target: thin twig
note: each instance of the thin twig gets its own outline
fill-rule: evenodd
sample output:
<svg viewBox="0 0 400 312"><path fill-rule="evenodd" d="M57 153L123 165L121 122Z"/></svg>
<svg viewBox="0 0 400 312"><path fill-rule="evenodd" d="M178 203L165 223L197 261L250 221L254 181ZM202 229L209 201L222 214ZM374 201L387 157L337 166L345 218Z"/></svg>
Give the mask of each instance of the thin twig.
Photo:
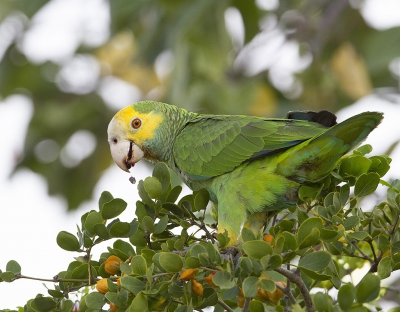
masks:
<svg viewBox="0 0 400 312"><path fill-rule="evenodd" d="M293 304L297 304L297 302L292 293L291 294L290 286L289 288L287 287L288 286L290 281L288 279L288 282L287 286L284 287L278 284L275 284L277 288L281 290L288 298L292 303Z"/></svg>
<svg viewBox="0 0 400 312"><path fill-rule="evenodd" d="M245 298L245 301L243 307L242 312L248 312L249 310L249 309L251 298Z"/></svg>
<svg viewBox="0 0 400 312"><path fill-rule="evenodd" d="M40 281L57 283L62 282L70 282L74 283L79 282L86 282L89 280L85 279L64 279L60 278L60 280L57 276L51 279L41 278L32 277L23 275L17 273L16 275L15 273L15 279L27 279Z"/></svg>
<svg viewBox="0 0 400 312"><path fill-rule="evenodd" d="M218 304L227 311L229 312L233 312L235 311L231 309L222 299L218 298Z"/></svg>
<svg viewBox="0 0 400 312"><path fill-rule="evenodd" d="M372 263L374 263L374 260L364 253L357 245L357 241L353 240L351 242L353 246L358 250L356 251L359 251L362 256L363 259L367 260Z"/></svg>
<svg viewBox="0 0 400 312"><path fill-rule="evenodd" d="M283 268L276 268L275 271L281 274L296 285L302 295L304 300L305 306L307 312L314 312L316 311L314 306L312 300L311 296L306 286L301 278L299 274Z"/></svg>

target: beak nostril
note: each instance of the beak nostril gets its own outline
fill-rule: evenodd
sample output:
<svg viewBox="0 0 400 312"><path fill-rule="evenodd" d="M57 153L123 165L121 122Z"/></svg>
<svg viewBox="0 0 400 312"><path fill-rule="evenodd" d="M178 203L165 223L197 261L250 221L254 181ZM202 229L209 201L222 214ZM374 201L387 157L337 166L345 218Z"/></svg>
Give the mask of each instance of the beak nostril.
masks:
<svg viewBox="0 0 400 312"><path fill-rule="evenodd" d="M118 140L115 138L112 139L112 140L115 144L118 143Z"/></svg>

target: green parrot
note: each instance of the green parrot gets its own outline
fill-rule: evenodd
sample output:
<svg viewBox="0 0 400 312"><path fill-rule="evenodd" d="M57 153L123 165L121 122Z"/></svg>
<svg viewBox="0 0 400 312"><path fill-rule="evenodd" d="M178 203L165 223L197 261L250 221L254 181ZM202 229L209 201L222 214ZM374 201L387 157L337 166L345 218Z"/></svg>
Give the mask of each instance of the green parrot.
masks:
<svg viewBox="0 0 400 312"><path fill-rule="evenodd" d="M262 230L269 214L297 204L299 187L304 183L319 181L328 175L340 158L362 142L384 117L379 112L363 112L336 125L336 116L326 111L316 112L292 112L284 119L274 119L246 116L214 115L196 114L174 106L158 102L143 101L121 109L113 118L108 127L108 139L113 159L121 169L127 171L143 158L153 162L163 162L181 177L191 190L198 190L204 188L209 192L218 223L218 232L227 231L230 241L229 245L235 245L241 242L241 232L244 226L250 229L257 234Z"/></svg>

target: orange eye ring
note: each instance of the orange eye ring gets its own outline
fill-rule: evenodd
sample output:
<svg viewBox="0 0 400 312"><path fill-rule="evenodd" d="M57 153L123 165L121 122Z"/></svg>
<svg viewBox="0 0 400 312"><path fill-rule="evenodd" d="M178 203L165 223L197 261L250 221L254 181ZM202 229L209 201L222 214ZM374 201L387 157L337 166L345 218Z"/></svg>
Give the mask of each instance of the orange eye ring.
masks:
<svg viewBox="0 0 400 312"><path fill-rule="evenodd" d="M139 118L135 118L131 121L131 125L133 129L137 129L140 128L142 124L142 120Z"/></svg>

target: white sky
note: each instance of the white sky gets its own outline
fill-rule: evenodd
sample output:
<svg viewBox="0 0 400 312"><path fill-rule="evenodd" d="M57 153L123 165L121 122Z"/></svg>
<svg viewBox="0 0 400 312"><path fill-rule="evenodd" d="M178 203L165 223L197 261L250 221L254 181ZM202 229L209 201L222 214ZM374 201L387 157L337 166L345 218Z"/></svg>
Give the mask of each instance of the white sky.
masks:
<svg viewBox="0 0 400 312"><path fill-rule="evenodd" d="M16 163L15 158L22 153L23 142L32 113L32 105L26 97L14 96L0 101L0 142L1 149L0 158L0 251L0 269L5 270L6 263L12 259L21 263L23 275L51 278L60 271L64 270L77 254L61 250L56 243L56 237L60 229L75 233L82 214L91 209L96 209L98 198L103 190L108 190L116 197L120 197L128 202L128 208L120 218L129 222L134 216L135 203L137 198L136 187L128 182L129 175L113 165L108 169L94 190L94 199L82 205L78 211L71 213L65 213L65 203L62 198L48 196L46 183L43 177L27 170L22 170L8 178ZM108 39L109 13L108 2L104 0L53 0L34 17L31 29L21 43L21 47L32 61L39 62L50 60L63 64L70 60L76 48L81 43L94 46L101 44ZM373 132L367 142L375 148L375 153L383 153L388 146L399 137L400 125L397 119L400 114L399 99L397 105L373 95L338 113L339 121L362 111L375 110L385 112L385 119L377 130ZM367 0L362 11L368 23L377 28L382 29L400 25L399 0ZM24 303L38 293L46 294L46 290L40 282L21 280L10 284L0 283L0 309L13 308ZM392 156L394 160L389 177L400 177L400 150L398 146ZM131 86L126 86L127 90L121 100L121 107L137 96L137 90ZM150 171L140 162L134 169L134 174L137 181L149 175ZM110 244L103 244L94 251L95 257ZM265 6L275 6L277 1L266 1ZM289 53L285 56L289 62L293 55ZM115 108L119 105L114 101L111 105ZM124 84L118 84L118 88L124 88ZM105 94L111 91L103 90Z"/></svg>

